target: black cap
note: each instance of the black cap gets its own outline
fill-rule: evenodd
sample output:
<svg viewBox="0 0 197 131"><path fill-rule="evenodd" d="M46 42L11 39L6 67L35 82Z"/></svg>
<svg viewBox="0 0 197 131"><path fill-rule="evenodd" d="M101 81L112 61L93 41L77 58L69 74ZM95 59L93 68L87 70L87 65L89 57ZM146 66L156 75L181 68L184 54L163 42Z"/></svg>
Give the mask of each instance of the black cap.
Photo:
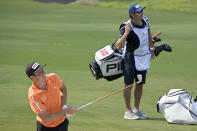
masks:
<svg viewBox="0 0 197 131"><path fill-rule="evenodd" d="M46 66L46 64L44 65L39 65L41 64L34 62L30 62L32 63L27 64L26 71L27 76L29 77L33 75L33 73L34 73L45 66Z"/></svg>

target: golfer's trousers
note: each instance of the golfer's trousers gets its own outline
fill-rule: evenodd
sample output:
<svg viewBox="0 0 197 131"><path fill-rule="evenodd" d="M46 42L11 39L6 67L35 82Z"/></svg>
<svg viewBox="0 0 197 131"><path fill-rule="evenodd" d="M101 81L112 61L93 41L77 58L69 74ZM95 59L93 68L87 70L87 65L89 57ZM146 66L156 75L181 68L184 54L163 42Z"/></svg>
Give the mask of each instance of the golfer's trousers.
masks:
<svg viewBox="0 0 197 131"><path fill-rule="evenodd" d="M50 128L51 127L47 127L43 125L39 122L37 120L37 131L68 131L68 126L69 122L68 119L65 119L61 124L56 127Z"/></svg>

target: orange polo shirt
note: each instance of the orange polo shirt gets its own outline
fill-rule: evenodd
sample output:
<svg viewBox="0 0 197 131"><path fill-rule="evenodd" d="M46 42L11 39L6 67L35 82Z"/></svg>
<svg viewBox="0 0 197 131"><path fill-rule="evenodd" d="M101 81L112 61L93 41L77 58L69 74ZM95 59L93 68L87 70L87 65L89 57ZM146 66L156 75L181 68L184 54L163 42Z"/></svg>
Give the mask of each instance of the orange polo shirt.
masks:
<svg viewBox="0 0 197 131"><path fill-rule="evenodd" d="M34 83L32 85L29 89L28 96L31 108L35 114L37 114L44 109L44 107L46 108L49 114L58 112L62 110L61 103L61 97L62 93L60 91L63 85L62 81L56 74L52 73L47 75L46 76L47 90L42 90L36 87ZM62 116L57 120L51 123L44 123L41 118L37 115L37 121L38 121L43 125L47 127L55 127L62 123L65 119L66 118L64 115Z"/></svg>

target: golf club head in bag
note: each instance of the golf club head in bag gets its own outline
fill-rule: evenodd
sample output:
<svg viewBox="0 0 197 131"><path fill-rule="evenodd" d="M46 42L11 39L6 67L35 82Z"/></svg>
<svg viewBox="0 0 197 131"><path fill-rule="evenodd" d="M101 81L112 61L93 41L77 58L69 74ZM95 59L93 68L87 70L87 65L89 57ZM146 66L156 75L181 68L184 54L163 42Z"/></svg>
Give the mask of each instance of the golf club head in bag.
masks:
<svg viewBox="0 0 197 131"><path fill-rule="evenodd" d="M157 42L160 42L162 40L160 38L156 37L152 39L153 44Z"/></svg>
<svg viewBox="0 0 197 131"><path fill-rule="evenodd" d="M172 47L168 44L162 44L158 46L155 46L155 48L154 52L155 56L158 56L162 51L171 52L172 52Z"/></svg>

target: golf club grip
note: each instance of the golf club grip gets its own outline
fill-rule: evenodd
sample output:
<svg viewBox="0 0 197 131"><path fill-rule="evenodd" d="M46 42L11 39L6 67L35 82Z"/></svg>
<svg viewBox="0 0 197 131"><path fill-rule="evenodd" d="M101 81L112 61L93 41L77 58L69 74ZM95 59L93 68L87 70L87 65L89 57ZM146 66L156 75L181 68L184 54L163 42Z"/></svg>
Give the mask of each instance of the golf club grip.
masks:
<svg viewBox="0 0 197 131"><path fill-rule="evenodd" d="M159 35L163 33L161 32L159 32L155 34L152 36L152 40L153 39Z"/></svg>
<svg viewBox="0 0 197 131"><path fill-rule="evenodd" d="M81 106L78 108L76 109L80 110L88 106L89 105L93 104L93 101L91 102Z"/></svg>

